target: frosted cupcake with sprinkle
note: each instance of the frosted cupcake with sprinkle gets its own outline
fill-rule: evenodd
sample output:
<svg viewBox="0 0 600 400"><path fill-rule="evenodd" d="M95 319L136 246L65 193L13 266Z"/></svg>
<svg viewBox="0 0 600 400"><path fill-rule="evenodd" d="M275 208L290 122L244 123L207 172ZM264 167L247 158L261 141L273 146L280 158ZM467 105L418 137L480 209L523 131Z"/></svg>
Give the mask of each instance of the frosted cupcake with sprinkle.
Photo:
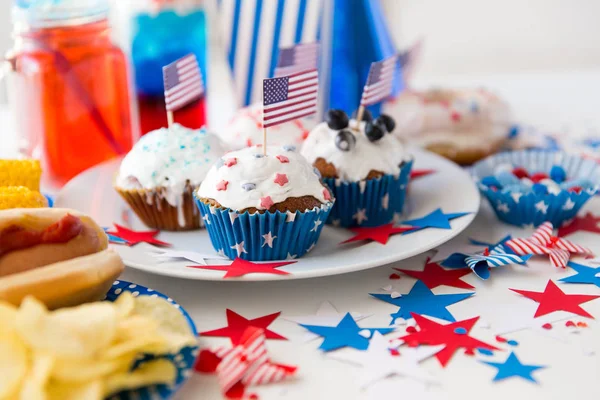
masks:
<svg viewBox="0 0 600 400"><path fill-rule="evenodd" d="M205 130L193 130L174 123L170 128L163 128L144 135L122 161L114 186L123 199L128 203L136 214L148 227L164 230L177 231L197 229L203 225L199 213L194 203L193 193L204 179L209 169L224 152L219 139Z"/></svg>
<svg viewBox="0 0 600 400"><path fill-rule="evenodd" d="M328 188L321 183L318 173L292 146L268 146L265 154L262 147L254 146L226 154L212 167L196 193L197 204L202 214L214 248L232 259L237 257L254 261L277 260L301 257L315 246L335 200Z"/></svg>

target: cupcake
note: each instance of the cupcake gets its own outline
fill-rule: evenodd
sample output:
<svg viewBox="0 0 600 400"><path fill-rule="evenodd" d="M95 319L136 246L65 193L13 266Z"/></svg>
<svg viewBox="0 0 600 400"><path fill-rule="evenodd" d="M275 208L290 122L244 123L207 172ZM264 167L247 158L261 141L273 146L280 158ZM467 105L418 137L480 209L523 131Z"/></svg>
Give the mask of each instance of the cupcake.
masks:
<svg viewBox="0 0 600 400"><path fill-rule="evenodd" d="M362 122L350 121L345 113L339 110L330 110L326 117L326 121L316 126L310 133L301 150L301 154L318 169L324 181L331 189L336 200L336 205L332 211L328 222L336 226L352 227L359 226L378 226L399 220L404 207L406 190L412 166L412 159L405 151L404 147L398 138L390 133L394 131L395 124L393 119L385 114L375 119L366 111Z"/></svg>
<svg viewBox="0 0 600 400"><path fill-rule="evenodd" d="M441 90L437 89L423 92L405 92L384 106L384 111L394 117L397 123L396 134L408 142L444 156L461 165L469 165L500 150L511 134L512 124L508 105L503 101L491 93L482 89L472 90Z"/></svg>
<svg viewBox="0 0 600 400"><path fill-rule="evenodd" d="M169 128L164 128L148 133L141 138L123 160L114 184L116 190L131 207L138 217L149 227L162 230L177 231L197 229L203 226L199 213L194 203L193 194L203 180L210 167L224 152L217 137L208 133L205 129L197 130L188 129L178 124L175 124Z"/></svg>
<svg viewBox="0 0 600 400"><path fill-rule="evenodd" d="M290 146L269 146L265 157L262 147L255 146L225 154L210 170L196 193L197 203L205 221L214 249L233 259L237 257L254 261L277 260L300 257L314 247L332 207L334 200L329 190L321 182L319 176L311 165Z"/></svg>
<svg viewBox="0 0 600 400"><path fill-rule="evenodd" d="M219 133L221 140L226 144L228 149L236 150L262 143L263 137L263 107L262 103L256 103L240 110L232 119L224 130ZM312 118L301 118L277 125L269 128L269 145L292 145L299 148L308 135L309 131L314 125Z"/></svg>
<svg viewBox="0 0 600 400"><path fill-rule="evenodd" d="M474 165L472 172L480 191L489 201L499 219L510 224L520 226L537 226L545 222L551 222L555 227L559 227L575 217L584 204L598 191L600 183L600 166L596 161L561 152L536 150L501 153L487 158Z"/></svg>

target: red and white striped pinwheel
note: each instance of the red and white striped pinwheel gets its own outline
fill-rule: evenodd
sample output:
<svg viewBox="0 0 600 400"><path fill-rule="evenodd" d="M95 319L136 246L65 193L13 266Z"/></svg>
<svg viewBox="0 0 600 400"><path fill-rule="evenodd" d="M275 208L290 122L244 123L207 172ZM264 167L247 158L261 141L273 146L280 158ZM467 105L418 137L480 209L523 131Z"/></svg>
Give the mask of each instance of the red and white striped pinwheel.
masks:
<svg viewBox="0 0 600 400"><path fill-rule="evenodd" d="M553 235L553 226L551 222L546 222L538 227L538 228L530 238L515 238L510 240L505 243L510 249L518 255L526 255L530 254L539 255L548 255L553 266L565 268L570 258L570 254L593 255L589 249L562 238Z"/></svg>
<svg viewBox="0 0 600 400"><path fill-rule="evenodd" d="M232 348L225 346L202 351L197 362L197 370L204 372L213 372L202 367L198 368L198 365L204 363L203 357L212 360L216 359L218 363L215 370L223 393L226 397L233 397L231 392L236 391L236 398L245 397L252 398L252 396L240 396L240 384L242 394L247 386L278 382L296 373L296 367L270 362L266 348L264 330L251 326L245 330L240 340L240 344Z"/></svg>

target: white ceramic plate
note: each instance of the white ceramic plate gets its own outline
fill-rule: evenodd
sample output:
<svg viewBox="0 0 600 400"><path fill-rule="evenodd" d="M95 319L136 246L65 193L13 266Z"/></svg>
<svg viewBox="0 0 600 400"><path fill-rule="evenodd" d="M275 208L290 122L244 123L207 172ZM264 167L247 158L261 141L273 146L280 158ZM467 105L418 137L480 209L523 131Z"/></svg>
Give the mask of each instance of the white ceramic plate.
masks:
<svg viewBox="0 0 600 400"><path fill-rule="evenodd" d="M385 246L375 242L359 242L343 245L338 244L354 235L343 228L325 227L315 249L295 263L282 268L290 275L250 274L231 281L257 281L308 278L341 274L379 266L411 257L436 247L456 236L472 222L479 208L480 196L468 173L452 162L429 152L415 149L413 153L416 161L415 169L435 169L436 173L415 180L410 184L407 206L407 220L421 217L439 208L448 213L471 212L473 213L451 221L452 230L426 229L407 235L393 235ZM92 216L102 226L108 227L116 223L138 230L146 229L112 187L112 181L119 164L119 160L113 160L83 172L70 181L56 197L55 206L77 209ZM142 243L133 247L114 245L126 264L130 267L156 274L188 279L209 280L221 280L225 272L190 268L189 260L162 262L149 253L154 249L149 245ZM214 253L208 234L203 230L188 232L161 232L157 238L172 244L174 249ZM224 260L210 260L208 264L223 264Z"/></svg>

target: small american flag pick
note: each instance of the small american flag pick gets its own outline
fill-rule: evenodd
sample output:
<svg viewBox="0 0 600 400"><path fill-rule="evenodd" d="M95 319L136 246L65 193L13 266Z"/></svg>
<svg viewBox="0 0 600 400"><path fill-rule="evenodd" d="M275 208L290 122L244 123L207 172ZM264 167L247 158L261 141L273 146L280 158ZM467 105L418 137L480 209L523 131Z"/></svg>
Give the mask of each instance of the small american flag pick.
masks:
<svg viewBox="0 0 600 400"><path fill-rule="evenodd" d="M281 48L279 51L278 63L275 69L274 74L275 77L279 77L294 74L300 72L317 68L319 48L319 43L307 43L305 44L298 44L294 46L286 48Z"/></svg>
<svg viewBox="0 0 600 400"><path fill-rule="evenodd" d="M360 105L364 107L375 104L384 100L390 96L393 88L393 82L398 59L398 54L381 61L372 63L370 69L366 84L364 87Z"/></svg>
<svg viewBox="0 0 600 400"><path fill-rule="evenodd" d="M195 54L190 54L168 65L163 67L164 90L166 107L167 111L174 111L181 108L186 105L199 98L204 94L204 89L201 72Z"/></svg>
<svg viewBox="0 0 600 400"><path fill-rule="evenodd" d="M316 113L317 109L318 87L318 71L315 69L305 71L282 77L272 78L263 80L263 127L266 128Z"/></svg>
<svg viewBox="0 0 600 400"><path fill-rule="evenodd" d="M531 238L514 238L505 243L512 251L518 255L526 255L530 254L541 255L548 255L553 266L565 268L572 254L592 255L591 250L576 244L570 241L553 235L553 226L551 222L544 222L534 233Z"/></svg>

